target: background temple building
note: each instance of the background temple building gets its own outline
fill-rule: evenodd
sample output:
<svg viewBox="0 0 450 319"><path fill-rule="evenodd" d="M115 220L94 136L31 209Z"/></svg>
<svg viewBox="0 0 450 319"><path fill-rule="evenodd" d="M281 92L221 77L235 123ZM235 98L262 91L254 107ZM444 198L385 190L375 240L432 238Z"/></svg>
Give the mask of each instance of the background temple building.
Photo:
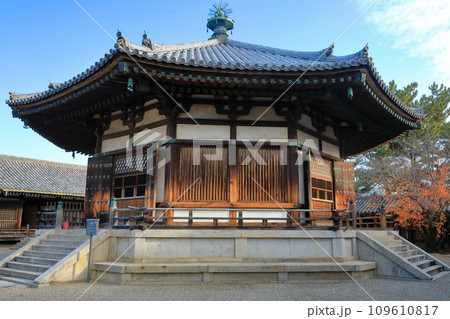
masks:
<svg viewBox="0 0 450 319"><path fill-rule="evenodd" d="M36 229L38 225L39 220L38 212L43 211L48 207L54 207L58 201L82 205L84 200L86 176L86 167L81 166L24 158L2 155L0 155L0 238L9 239L14 239L14 235L13 230L25 229L28 225L28 229Z"/></svg>

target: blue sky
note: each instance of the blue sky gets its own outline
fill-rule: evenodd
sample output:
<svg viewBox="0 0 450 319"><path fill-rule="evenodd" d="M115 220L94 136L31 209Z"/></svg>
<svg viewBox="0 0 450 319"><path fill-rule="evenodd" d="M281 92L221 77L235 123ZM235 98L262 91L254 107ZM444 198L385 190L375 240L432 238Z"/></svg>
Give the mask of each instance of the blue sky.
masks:
<svg viewBox="0 0 450 319"><path fill-rule="evenodd" d="M0 56L2 62L0 82L0 154L4 154L86 165L86 157L77 154L75 161L71 155L53 145L29 129L24 129L21 121L12 118L10 109L4 102L8 97L8 90L20 93L28 93L46 90L49 82L63 82L82 72L96 62L115 45L113 40L82 11L73 0L33 0L0 1L0 33L2 41ZM383 79L387 82L393 79L402 87L413 81L419 82L421 93L427 93L427 87L434 81L450 85L450 66L446 58L450 48L450 6L446 5L446 0L379 0L373 8L340 39L335 48L335 55L349 54L360 50L368 42L369 51ZM241 41L300 51L320 50L327 47L340 36L373 1L369 0L318 0L314 1L294 0L269 1L265 0L229 0L230 5L233 10L232 18L236 21L232 38ZM77 0L114 38L118 28L129 41L140 43L144 29L153 42L171 44L207 40L212 33L206 33L206 22L213 0L184 1L180 0L158 1Z"/></svg>

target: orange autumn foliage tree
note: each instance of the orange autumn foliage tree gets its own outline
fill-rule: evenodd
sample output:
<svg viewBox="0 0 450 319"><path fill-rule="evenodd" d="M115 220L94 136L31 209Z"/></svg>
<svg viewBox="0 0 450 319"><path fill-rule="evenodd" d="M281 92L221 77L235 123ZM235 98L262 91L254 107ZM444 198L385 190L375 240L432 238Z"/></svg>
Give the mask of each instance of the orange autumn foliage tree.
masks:
<svg viewBox="0 0 450 319"><path fill-rule="evenodd" d="M417 177L416 173L411 165L407 165L391 179L383 181L386 189L386 197L396 200L396 208L395 212L400 226L407 229L415 229L420 233L426 245L428 250L438 250L448 235L448 229L450 202L450 188L448 184L449 175L450 171L448 166L429 171L424 171L419 181Z"/></svg>
<svg viewBox="0 0 450 319"><path fill-rule="evenodd" d="M431 93L418 98L417 83L412 83L400 90L393 80L390 84L391 90L408 106L427 115L421 123L421 130L413 130L384 146L355 158L356 188L360 195L384 198L394 203L391 208L393 213L398 216L397 220L402 229L413 229L419 232L426 245L428 250L437 250L443 248L444 240L449 237L450 225L450 197L449 193L450 181L450 120L450 88L433 83L429 88Z"/></svg>

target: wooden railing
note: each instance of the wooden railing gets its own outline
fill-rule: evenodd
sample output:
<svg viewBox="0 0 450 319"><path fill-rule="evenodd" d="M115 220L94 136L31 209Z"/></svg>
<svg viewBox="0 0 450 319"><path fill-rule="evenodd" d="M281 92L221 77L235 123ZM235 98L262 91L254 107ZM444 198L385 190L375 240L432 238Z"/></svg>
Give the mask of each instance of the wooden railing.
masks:
<svg viewBox="0 0 450 319"><path fill-rule="evenodd" d="M0 241L4 241L15 240L19 238L24 238L32 236L35 236L35 229L1 229L0 232Z"/></svg>
<svg viewBox="0 0 450 319"><path fill-rule="evenodd" d="M71 227L80 227L83 225L84 211L84 202L62 202L62 222L69 222ZM38 212L38 227L41 229L48 229L55 228L56 218L58 206L58 203L54 202L48 202L43 210Z"/></svg>
<svg viewBox="0 0 450 319"><path fill-rule="evenodd" d="M129 207L118 209L112 208L113 222L112 227L118 229L145 229L149 227L160 228L189 228L202 227L225 228L277 228L333 229L334 230L352 228L356 227L355 216L351 212L344 210L321 210L299 209L243 209L221 208L158 208L136 207ZM329 213L330 217L311 218L306 216L312 213ZM226 216L218 216L218 215L226 213ZM285 216L274 216L276 214Z"/></svg>
<svg viewBox="0 0 450 319"><path fill-rule="evenodd" d="M356 222L357 228L362 229L392 229L396 228L397 223L395 220L395 216L392 214L375 213L370 215L360 216L357 217Z"/></svg>

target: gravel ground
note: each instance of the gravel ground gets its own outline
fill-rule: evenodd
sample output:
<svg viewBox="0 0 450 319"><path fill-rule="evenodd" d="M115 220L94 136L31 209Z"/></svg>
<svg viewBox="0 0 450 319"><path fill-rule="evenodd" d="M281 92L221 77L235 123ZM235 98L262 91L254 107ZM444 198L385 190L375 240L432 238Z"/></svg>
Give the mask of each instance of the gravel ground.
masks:
<svg viewBox="0 0 450 319"><path fill-rule="evenodd" d="M15 300L26 301L24 300L76 300L88 289L89 289L79 300L100 300L164 301L168 300L181 301L196 300L200 301L215 300L273 300L277 301L288 300L298 301L347 300L370 300L367 294L352 281L311 281L307 282L287 283L182 283L149 283L144 285L122 286L99 283L92 285L85 283L57 284L37 289L31 288L0 289L0 301ZM358 282L375 300L398 300L405 301L428 300L439 300L450 301L450 274L433 282L410 281L381 279L374 279ZM11 253L7 245L0 245L0 260ZM450 255L433 254L445 263L450 264Z"/></svg>
<svg viewBox="0 0 450 319"><path fill-rule="evenodd" d="M0 260L1 260L9 255L15 251L8 249L16 243L11 243L7 242L9 243L0 243Z"/></svg>
<svg viewBox="0 0 450 319"><path fill-rule="evenodd" d="M287 283L159 283L131 286L121 286L98 283L93 286L79 300L107 300L112 301L121 300L144 301L175 301L242 300L246 301L261 300L270 300L281 301L285 300L302 301L311 300L315 301L332 300L371 300L353 281L337 281L323 282L311 281L309 282ZM440 279L433 282L407 281L380 279L373 279L359 282L370 295L377 301L386 300L414 301L419 300L437 300L450 301L450 274ZM91 286L86 283L75 283L73 284L61 284L40 288L21 288L0 290L0 300L76 300Z"/></svg>

